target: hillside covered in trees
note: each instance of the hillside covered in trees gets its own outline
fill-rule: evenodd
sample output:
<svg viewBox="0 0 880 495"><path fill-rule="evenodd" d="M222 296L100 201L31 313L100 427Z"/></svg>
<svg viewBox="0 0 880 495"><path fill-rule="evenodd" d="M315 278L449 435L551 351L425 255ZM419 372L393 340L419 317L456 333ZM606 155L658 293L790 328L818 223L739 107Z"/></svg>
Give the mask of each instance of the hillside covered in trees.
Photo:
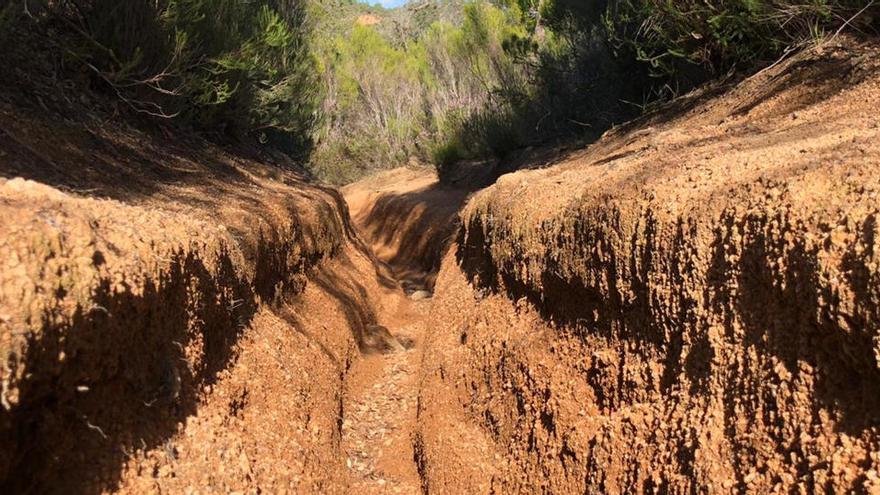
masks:
<svg viewBox="0 0 880 495"><path fill-rule="evenodd" d="M296 157L321 179L338 184L349 182L370 172L416 161L441 167L462 160L490 160L527 147L572 141L590 141L609 128L709 79L761 67L810 44L837 35L842 29L861 34L874 31L876 6L863 0L820 0L813 2L734 0L703 2L532 0L420 0L392 10L348 0L261 0L256 2L191 0L140 1L123 3L100 0L31 0L23 2L7 1L0 11L0 37L8 56L23 68L33 64L35 48L53 65L36 71L115 97L122 111L210 136L227 136L258 142Z"/></svg>
<svg viewBox="0 0 880 495"><path fill-rule="evenodd" d="M593 140L611 126L631 118L710 79L760 67L838 33L841 27L859 33L874 29L872 4L861 0L800 3L777 1L666 2L625 0L586 2L574 0L479 0L468 2L417 1L390 11L357 5L323 4L325 15L317 17L317 54L324 78L323 124L312 168L320 177L333 182L347 182L375 170L396 166L414 160L442 167L460 160L485 160L501 157L515 150L558 142Z"/></svg>

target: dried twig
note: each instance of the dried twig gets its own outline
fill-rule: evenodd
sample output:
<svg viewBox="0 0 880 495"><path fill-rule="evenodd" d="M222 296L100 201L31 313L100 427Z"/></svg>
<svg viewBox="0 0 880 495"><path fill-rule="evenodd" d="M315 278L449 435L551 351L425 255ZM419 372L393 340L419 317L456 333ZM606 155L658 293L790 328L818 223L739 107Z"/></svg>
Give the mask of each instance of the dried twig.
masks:
<svg viewBox="0 0 880 495"><path fill-rule="evenodd" d="M109 438L103 430L98 426L91 423L85 415L83 415L82 418L86 424L88 428L97 431L105 440L109 439Z"/></svg>
<svg viewBox="0 0 880 495"><path fill-rule="evenodd" d="M859 16L861 15L870 8L875 5L875 0L873 0L847 20L845 20L843 25L841 25L828 41L829 42L833 40L847 27L852 27L851 23Z"/></svg>
<svg viewBox="0 0 880 495"><path fill-rule="evenodd" d="M181 85L174 89L165 89L160 83L167 78L173 77L174 73L168 71L178 60L180 52L176 51L164 69L158 73L140 80L132 80L121 82L85 59L79 54L65 46L50 40L53 45L67 53L93 72L113 89L119 99L135 111L155 117L166 119L172 119L180 115L181 111L169 114L158 103L133 99L122 94L122 89L141 86L146 87L161 94L172 96L180 96ZM110 59L118 66L124 65L116 56L115 52L96 40L80 26L63 16L58 16L58 18L88 42L105 52ZM193 67L198 66L200 62L194 62Z"/></svg>

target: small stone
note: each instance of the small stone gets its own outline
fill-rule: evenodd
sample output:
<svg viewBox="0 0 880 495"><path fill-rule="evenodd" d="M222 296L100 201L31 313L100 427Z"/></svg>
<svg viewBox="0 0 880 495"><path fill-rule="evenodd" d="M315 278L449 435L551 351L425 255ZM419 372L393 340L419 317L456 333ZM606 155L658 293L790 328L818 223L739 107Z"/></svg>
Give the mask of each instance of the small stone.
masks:
<svg viewBox="0 0 880 495"><path fill-rule="evenodd" d="M420 290L414 292L409 296L412 301L418 301L432 298L432 293L428 291L424 290Z"/></svg>

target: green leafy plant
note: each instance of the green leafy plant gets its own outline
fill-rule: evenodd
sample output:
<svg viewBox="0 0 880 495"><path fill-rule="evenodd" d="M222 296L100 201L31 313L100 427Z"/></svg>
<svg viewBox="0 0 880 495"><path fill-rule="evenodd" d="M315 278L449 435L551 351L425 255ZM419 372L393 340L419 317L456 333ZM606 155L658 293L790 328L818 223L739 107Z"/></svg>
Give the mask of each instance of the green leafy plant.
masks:
<svg viewBox="0 0 880 495"><path fill-rule="evenodd" d="M864 21L870 22L869 15L858 19L856 15L874 3L862 0L809 0L802 2L787 0L715 0L706 2L690 1L671 2L662 0L613 0L603 18L610 42L625 56L629 55L650 67L651 76L689 87L709 77L717 76L733 68L743 68L771 61L783 53L821 39L826 32L846 25L854 28Z"/></svg>
<svg viewBox="0 0 880 495"><path fill-rule="evenodd" d="M374 170L407 164L413 159L425 162L465 158L475 154L470 140L453 143L461 135L462 125L469 116L489 105L496 88L516 80L513 63L503 46L504 40L514 34L525 32L519 23L519 16L485 2L474 2L462 6L460 26L438 21L419 29L418 34L403 44L397 42L398 38L383 33L377 25L355 25L329 42L325 41L318 53L327 91L323 106L324 124L311 166L312 170L323 179L333 182L355 179Z"/></svg>
<svg viewBox="0 0 880 495"><path fill-rule="evenodd" d="M112 0L58 0L49 3L40 16L30 16L38 27L52 26L57 35L48 40L66 61L67 66L80 66L92 74L98 88L104 88L137 113L191 127L209 134L239 137L252 137L294 153L307 153L315 124L319 92L314 59L311 55L309 26L303 0L134 0L123 2Z"/></svg>

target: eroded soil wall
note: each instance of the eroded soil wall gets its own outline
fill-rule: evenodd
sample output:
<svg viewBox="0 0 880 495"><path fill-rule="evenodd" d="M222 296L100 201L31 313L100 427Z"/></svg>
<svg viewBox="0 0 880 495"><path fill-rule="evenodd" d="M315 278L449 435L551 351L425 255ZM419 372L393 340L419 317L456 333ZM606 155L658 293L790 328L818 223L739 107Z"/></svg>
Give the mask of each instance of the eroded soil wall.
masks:
<svg viewBox="0 0 880 495"><path fill-rule="evenodd" d="M512 173L472 199L462 214L463 228L439 275L425 353L416 446L425 489L432 493L483 492L562 493L703 492L877 492L880 488L880 255L877 244L880 201L880 68L878 52L869 45L843 48L826 46L734 85L683 98L666 112L610 133L594 146L549 169Z"/></svg>
<svg viewBox="0 0 880 495"><path fill-rule="evenodd" d="M0 93L0 344L0 400L0 491L7 493L192 492L345 493L349 481L340 447L345 377L364 344L363 329L376 321L385 282L351 229L344 201L336 191L313 185L290 163L222 150L198 139L178 139L123 126L75 108L58 110L78 118L60 119L49 110Z"/></svg>
<svg viewBox="0 0 880 495"><path fill-rule="evenodd" d="M442 185L433 169L423 168L396 168L373 176L345 187L342 192L351 209L353 223L376 255L378 260L389 267L407 290L427 289L431 291L444 254L452 243L457 227L457 215L470 191L464 188Z"/></svg>

